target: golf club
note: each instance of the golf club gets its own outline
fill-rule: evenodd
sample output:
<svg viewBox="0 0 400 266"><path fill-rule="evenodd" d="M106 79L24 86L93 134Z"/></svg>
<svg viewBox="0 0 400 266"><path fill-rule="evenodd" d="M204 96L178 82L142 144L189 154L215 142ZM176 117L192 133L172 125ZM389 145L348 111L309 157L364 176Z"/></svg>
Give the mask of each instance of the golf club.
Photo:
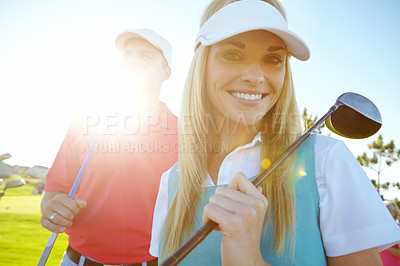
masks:
<svg viewBox="0 0 400 266"><path fill-rule="evenodd" d="M4 154L0 155L0 161L2 161L8 159L12 157L9 153Z"/></svg>
<svg viewBox="0 0 400 266"><path fill-rule="evenodd" d="M330 108L328 112L311 127L290 146L271 166L262 173L252 182L256 187L260 185L271 172L307 138L311 135L312 132L326 120L326 124L329 129L339 135L348 138L359 139L371 136L379 130L382 124L382 119L379 110L370 100L363 96L352 92L347 92L338 97L335 104ZM201 242L209 235L218 224L210 220L208 223L203 226L177 250L160 265L164 266L177 265L183 259Z"/></svg>
<svg viewBox="0 0 400 266"><path fill-rule="evenodd" d="M97 135L80 169L68 196L71 199L73 199L75 195L81 181L84 172L91 156L93 152L95 145L97 142L99 136ZM52 232L47 243L45 248L37 265L40 266L44 266L46 263L53 247L58 235L57 233L53 232Z"/></svg>
<svg viewBox="0 0 400 266"><path fill-rule="evenodd" d="M21 186L26 184L25 180L23 179L19 179L21 180L13 180L7 181L3 190L4 191L0 191L0 200L2 196L4 196L5 191L9 188L13 188Z"/></svg>

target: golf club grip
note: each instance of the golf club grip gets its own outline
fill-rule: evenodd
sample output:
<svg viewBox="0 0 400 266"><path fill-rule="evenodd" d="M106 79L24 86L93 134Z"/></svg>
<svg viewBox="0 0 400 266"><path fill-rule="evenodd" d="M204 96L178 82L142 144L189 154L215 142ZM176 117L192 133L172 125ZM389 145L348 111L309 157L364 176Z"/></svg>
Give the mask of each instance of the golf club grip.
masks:
<svg viewBox="0 0 400 266"><path fill-rule="evenodd" d="M210 220L209 222L208 222L203 226L190 238L170 256L160 265L165 266L169 266L176 265L185 257L200 243L212 232L217 225L218 224Z"/></svg>

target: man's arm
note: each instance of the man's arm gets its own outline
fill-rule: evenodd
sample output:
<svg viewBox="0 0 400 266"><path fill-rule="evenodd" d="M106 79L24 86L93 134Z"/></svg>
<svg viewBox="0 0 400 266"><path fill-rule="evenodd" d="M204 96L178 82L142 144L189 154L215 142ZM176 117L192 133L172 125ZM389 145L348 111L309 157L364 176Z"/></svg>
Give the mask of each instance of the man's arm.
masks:
<svg viewBox="0 0 400 266"><path fill-rule="evenodd" d="M46 191L43 196L41 204L41 210L42 214L41 223L43 227L51 231L56 233L60 233L64 232L64 228L71 226L74 218L81 208L86 207L87 203L84 201L77 198L75 199L70 199L67 194L61 192L53 191ZM51 222L50 218L54 214L56 214L52 220Z"/></svg>

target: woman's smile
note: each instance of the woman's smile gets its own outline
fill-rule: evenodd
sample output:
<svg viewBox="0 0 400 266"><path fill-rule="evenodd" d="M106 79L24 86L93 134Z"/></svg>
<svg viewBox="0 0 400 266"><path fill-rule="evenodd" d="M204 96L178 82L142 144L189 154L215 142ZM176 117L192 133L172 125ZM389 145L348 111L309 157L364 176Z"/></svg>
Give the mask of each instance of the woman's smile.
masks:
<svg viewBox="0 0 400 266"><path fill-rule="evenodd" d="M260 100L262 98L263 94L244 93L237 92L231 92L231 95L238 99L242 99L247 101L251 101Z"/></svg>

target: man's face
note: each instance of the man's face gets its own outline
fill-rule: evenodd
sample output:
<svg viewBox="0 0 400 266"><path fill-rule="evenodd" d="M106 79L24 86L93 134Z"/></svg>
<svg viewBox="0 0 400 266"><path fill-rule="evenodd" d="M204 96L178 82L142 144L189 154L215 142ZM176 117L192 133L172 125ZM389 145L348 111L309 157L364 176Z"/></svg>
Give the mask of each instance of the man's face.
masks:
<svg viewBox="0 0 400 266"><path fill-rule="evenodd" d="M131 81L135 91L140 91L144 93L159 92L161 86L164 81L169 78L169 68L165 61L162 52L146 40L138 38L133 38L126 41L123 51L123 56L121 64L121 69L128 78L128 82Z"/></svg>

